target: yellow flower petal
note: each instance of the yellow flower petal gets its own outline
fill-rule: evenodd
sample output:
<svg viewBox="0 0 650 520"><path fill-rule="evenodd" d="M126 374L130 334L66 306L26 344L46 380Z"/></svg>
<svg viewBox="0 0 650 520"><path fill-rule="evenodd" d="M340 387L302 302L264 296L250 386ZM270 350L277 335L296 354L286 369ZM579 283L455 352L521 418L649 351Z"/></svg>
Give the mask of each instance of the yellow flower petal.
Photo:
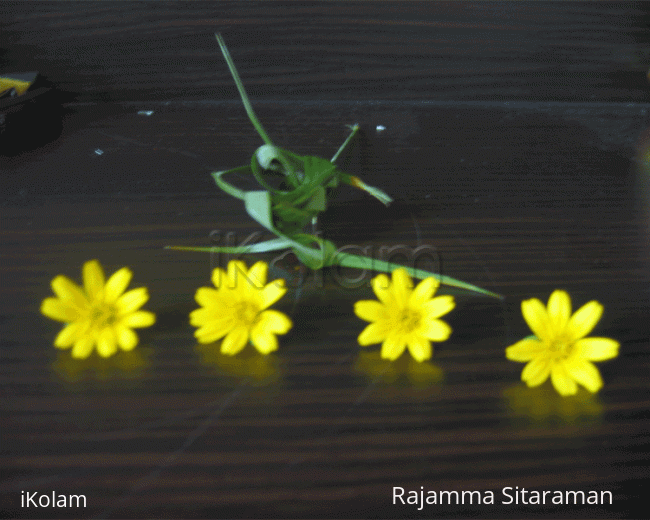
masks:
<svg viewBox="0 0 650 520"><path fill-rule="evenodd" d="M92 260L85 263L82 270L85 291L89 299L94 300L101 294L104 289L105 281L104 273L101 264L96 260Z"/></svg>
<svg viewBox="0 0 650 520"><path fill-rule="evenodd" d="M149 327L155 323L156 317L154 313L147 311L136 311L124 317L120 320L122 325L132 328L138 328Z"/></svg>
<svg viewBox="0 0 650 520"><path fill-rule="evenodd" d="M392 304L393 300L393 296L390 290L391 284L388 277L382 273L377 276L371 280L371 285L375 294L380 301L385 304Z"/></svg>
<svg viewBox="0 0 650 520"><path fill-rule="evenodd" d="M263 329L276 334L286 334L292 327L292 321L284 313L274 310L266 310L261 312L259 316L256 324L253 328L253 330L259 329Z"/></svg>
<svg viewBox="0 0 650 520"><path fill-rule="evenodd" d="M439 342L446 341L450 336L452 332L452 328L445 322L437 319L428 320L422 324L419 333L425 338L429 340Z"/></svg>
<svg viewBox="0 0 650 520"><path fill-rule="evenodd" d="M206 344L212 343L222 338L229 333L232 329L232 327L228 328L213 328L215 327L208 328L204 327L196 330L195 332L195 336L199 342L199 343Z"/></svg>
<svg viewBox="0 0 650 520"><path fill-rule="evenodd" d="M358 337L358 342L360 346L367 346L372 344L381 343L387 338L389 330L386 326L386 322L377 322L367 325Z"/></svg>
<svg viewBox="0 0 650 520"><path fill-rule="evenodd" d="M124 267L113 274L106 283L105 290L105 301L110 303L115 302L128 286L132 278L133 274L131 270L126 267Z"/></svg>
<svg viewBox="0 0 650 520"><path fill-rule="evenodd" d="M610 338L598 337L581 338L575 343L574 348L584 359L591 361L602 361L614 358L618 355L620 343Z"/></svg>
<svg viewBox="0 0 650 520"><path fill-rule="evenodd" d="M134 331L127 327L117 327L116 330L116 336L117 342L120 348L124 351L130 351L134 349L137 345L139 339L137 335Z"/></svg>
<svg viewBox="0 0 650 520"><path fill-rule="evenodd" d="M227 274L223 269L219 268L214 268L211 277L212 284L217 288L221 288L225 282L227 286ZM202 303L197 301L200 305L204 305Z"/></svg>
<svg viewBox="0 0 650 520"><path fill-rule="evenodd" d="M535 298L522 301L521 306L522 313L525 320L532 331L540 340L547 341L551 336L550 326L547 311L541 301Z"/></svg>
<svg viewBox="0 0 650 520"><path fill-rule="evenodd" d="M246 284L248 271L244 262L239 260L231 260L228 265L228 283L227 288L235 290L241 290L243 286L245 288L246 286L240 284Z"/></svg>
<svg viewBox="0 0 650 520"><path fill-rule="evenodd" d="M80 359L84 359L90 356L95 342L93 336L85 335L76 341L73 347L71 354L73 358Z"/></svg>
<svg viewBox="0 0 650 520"><path fill-rule="evenodd" d="M385 307L379 302L375 300L362 300L355 303L354 308L355 315L366 321L372 322L386 318Z"/></svg>
<svg viewBox="0 0 650 520"><path fill-rule="evenodd" d="M447 295L442 295L434 298L422 304L421 308L422 308L425 320L432 320L440 317L449 312L455 308L455 301L453 296Z"/></svg>
<svg viewBox="0 0 650 520"><path fill-rule="evenodd" d="M437 289L439 285L439 281L432 277L430 277L421 281L416 287L411 294L408 303L410 307L415 307L423 305L426 301L430 300Z"/></svg>
<svg viewBox="0 0 650 520"><path fill-rule="evenodd" d="M555 331L561 333L565 328L571 315L571 302L569 294L565 291L561 290L555 290L550 296L548 302L548 316L552 326Z"/></svg>
<svg viewBox="0 0 650 520"><path fill-rule="evenodd" d="M268 268L268 264L262 261L258 261L249 269L247 277L253 287L259 289L263 288L266 284Z"/></svg>
<svg viewBox="0 0 650 520"><path fill-rule="evenodd" d="M399 268L392 272L392 292L397 303L402 306L406 306L408 302L412 289L413 283L405 268Z"/></svg>
<svg viewBox="0 0 650 520"><path fill-rule="evenodd" d="M251 332L251 342L257 350L261 353L265 355L269 354L269 353L278 349L278 341L276 336L272 333L265 331L262 329L258 329Z"/></svg>
<svg viewBox="0 0 650 520"><path fill-rule="evenodd" d="M526 382L529 387L533 387L541 385L549 376L551 369L551 363L546 357L539 357L530 361L524 368L521 375L522 381Z"/></svg>
<svg viewBox="0 0 650 520"><path fill-rule="evenodd" d="M202 331L201 334L209 333L212 334L213 332L222 330L225 331L220 337L224 335L234 328L237 324L236 317L232 314L231 309L224 309L223 314L218 314L214 313L211 318L201 322L202 323L191 323L195 326L200 326Z"/></svg>
<svg viewBox="0 0 650 520"><path fill-rule="evenodd" d="M221 353L225 355L234 355L241 351L245 346L249 338L249 331L243 327L237 327L228 333L228 334L223 341L221 347Z"/></svg>
<svg viewBox="0 0 650 520"><path fill-rule="evenodd" d="M194 310L189 313L189 320L191 325L197 327L203 326L211 321L217 315L215 310L210 308L203 307Z"/></svg>
<svg viewBox="0 0 650 520"><path fill-rule="evenodd" d="M44 299L41 305L40 312L47 317L54 320L66 323L71 323L80 319L80 314L78 308L70 304L68 300L63 301L52 297L49 297Z"/></svg>
<svg viewBox="0 0 650 520"><path fill-rule="evenodd" d="M406 347L406 341L404 337L394 331L392 331L383 343L381 351L381 358L393 361L400 357Z"/></svg>
<svg viewBox="0 0 650 520"><path fill-rule="evenodd" d="M432 352L431 342L417 335L412 335L409 339L407 343L408 348L411 354L416 361L420 363L431 358Z"/></svg>
<svg viewBox="0 0 650 520"><path fill-rule="evenodd" d="M54 346L58 348L65 349L70 347L87 331L88 324L84 322L74 322L69 324L61 330L55 339Z"/></svg>
<svg viewBox="0 0 650 520"><path fill-rule="evenodd" d="M60 300L65 301L79 309L87 308L88 304L88 301L82 289L70 279L62 275L58 275L52 280L51 285L53 292L58 296Z"/></svg>
<svg viewBox="0 0 650 520"><path fill-rule="evenodd" d="M538 340L533 338L525 338L511 346L506 348L506 358L512 361L523 362L527 362L543 354L547 350L547 346Z"/></svg>
<svg viewBox="0 0 650 520"><path fill-rule="evenodd" d="M232 329L236 321L234 316L230 312L220 315L217 310L212 309L200 308L190 313L190 324L195 327L200 327L207 331L213 332L212 331L220 329L228 329L228 331Z"/></svg>
<svg viewBox="0 0 650 520"><path fill-rule="evenodd" d="M265 309L272 305L285 295L287 291L284 279L278 279L266 285L259 293L259 305L261 309Z"/></svg>
<svg viewBox="0 0 650 520"><path fill-rule="evenodd" d="M222 301L221 293L217 290L212 288L206 287L202 287L196 290L195 299L198 304L204 307L209 307L219 305Z"/></svg>
<svg viewBox="0 0 650 520"><path fill-rule="evenodd" d="M577 392L577 384L569 375L566 369L564 362L557 362L552 366L551 373L551 380L553 385L560 395L566 396L571 395L575 395Z"/></svg>
<svg viewBox="0 0 650 520"><path fill-rule="evenodd" d="M137 310L148 301L149 298L147 288L143 287L128 291L118 298L115 304L118 310L118 316L124 316Z"/></svg>
<svg viewBox="0 0 650 520"><path fill-rule="evenodd" d="M109 357L116 353L117 349L116 340L115 334L112 328L107 327L100 332L97 338L97 348L98 354L102 357Z"/></svg>
<svg viewBox="0 0 650 520"><path fill-rule="evenodd" d="M581 307L570 319L567 328L567 334L574 340L576 340L584 337L591 332L601 318L604 308L599 302L592 300Z"/></svg>
<svg viewBox="0 0 650 520"><path fill-rule="evenodd" d="M566 368L568 375L574 379L578 383L585 387L590 392L594 393L601 389L603 385L602 379L597 367L590 362L585 360L580 360L576 362L566 364Z"/></svg>

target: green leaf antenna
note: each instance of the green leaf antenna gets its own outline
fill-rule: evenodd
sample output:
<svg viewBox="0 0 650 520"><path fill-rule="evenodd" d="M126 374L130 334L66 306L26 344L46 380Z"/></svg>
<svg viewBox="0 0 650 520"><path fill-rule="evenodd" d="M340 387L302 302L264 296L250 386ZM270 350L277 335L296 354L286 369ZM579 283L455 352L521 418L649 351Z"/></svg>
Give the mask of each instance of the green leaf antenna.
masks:
<svg viewBox="0 0 650 520"><path fill-rule="evenodd" d="M243 201L248 215L278 237L253 245L237 247L196 247L168 246L167 249L203 252L218 252L235 254L254 253L291 249L302 264L314 270L336 265L347 267L379 271L388 273L402 266L391 262L340 252L332 242L316 235L303 232L307 225L314 224L318 214L326 210L328 190L336 187L341 182L363 190L387 206L394 200L380 189L366 184L359 178L341 171L334 163L359 130L358 124L351 126L349 136L330 160L313 156L301 156L275 146L255 114L233 61L221 35L217 33L216 38L236 85L250 121L265 144L258 148L252 156L250 164L225 171L212 172L212 176L219 187L228 194ZM442 284L501 299L500 295L450 277L414 268L405 267L411 276L418 279L434 277ZM252 174L263 189L255 191L243 191L225 181L223 177L232 173L243 174ZM283 176L288 189L284 190L269 185L263 176L270 173Z"/></svg>

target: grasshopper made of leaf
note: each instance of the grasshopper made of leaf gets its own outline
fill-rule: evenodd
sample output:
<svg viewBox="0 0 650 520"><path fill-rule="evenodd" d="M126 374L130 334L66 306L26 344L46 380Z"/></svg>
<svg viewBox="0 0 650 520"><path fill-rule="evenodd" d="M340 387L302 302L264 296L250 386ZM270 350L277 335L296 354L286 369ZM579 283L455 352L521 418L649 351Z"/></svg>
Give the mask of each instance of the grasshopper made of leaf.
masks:
<svg viewBox="0 0 650 520"><path fill-rule="evenodd" d="M251 217L274 234L277 238L249 246L235 247L193 247L171 246L170 249L205 252L219 252L235 254L265 252L286 249L291 249L301 263L314 270L334 265L385 272L389 272L404 266L381 260L339 252L333 242L303 231L309 224L314 222L318 214L326 210L327 188L334 188L341 182L362 189L387 206L393 199L381 190L366 184L358 178L341 171L334 163L357 132L358 126L352 125L350 134L331 160L313 156L301 156L275 146L256 116L226 45L220 34L215 34L216 38L235 82L249 119L265 144L256 150L249 165L212 173L216 184L230 195L244 201L246 210ZM433 277L447 285L498 298L495 293L449 277L415 268L405 267L410 275L419 279ZM256 191L243 191L226 182L223 177L231 173L252 174L264 189ZM291 189L285 191L273 187L266 182L263 176L264 171L282 175L286 183Z"/></svg>

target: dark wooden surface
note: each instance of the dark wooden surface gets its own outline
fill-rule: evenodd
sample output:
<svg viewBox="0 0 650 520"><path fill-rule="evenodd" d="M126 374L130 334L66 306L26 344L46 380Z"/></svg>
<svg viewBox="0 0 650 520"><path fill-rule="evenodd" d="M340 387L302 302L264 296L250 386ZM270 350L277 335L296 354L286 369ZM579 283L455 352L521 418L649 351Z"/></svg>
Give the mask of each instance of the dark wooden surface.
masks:
<svg viewBox="0 0 650 520"><path fill-rule="evenodd" d="M377 2L371 6L366 2L119 2L35 2L5 1L0 4L2 69L40 70L64 90L81 93L86 100L163 99L234 99L236 91L213 38L214 31L222 31L252 98L360 100L383 99L407 100L442 99L604 101L649 102L646 74L650 65L649 37L650 13L645 2L407 2Z"/></svg>
<svg viewBox="0 0 650 520"><path fill-rule="evenodd" d="M74 99L60 112L60 136L37 129L1 158L0 429L0 508L5 517L31 518L528 517L644 517L649 459L650 279L650 116L647 47L648 4L560 3L194 4L2 3L2 69L36 69ZM290 282L291 289L279 306L296 324L274 355L225 358L196 345L187 318L197 286L207 285L216 257L163 250L163 245L208 245L212 231L234 232L239 239L258 229L240 205L215 187L209 172L246 163L260 141L246 118L211 33L222 29L263 122L278 146L329 158L346 136L345 124L359 123L364 131L344 159L347 169L397 198L389 209L351 189L343 187L318 225L337 245L433 247L432 268L506 295L504 302L457 293L458 307L448 316L454 332L427 364L380 362L377 347L361 349L355 340L365 323L353 316L353 302L373 297L368 287L343 288L334 271ZM503 349L529 333L518 308L522 298L547 297L556 288L568 289L576 307L594 298L605 305L605 314L594 333L621 341L621 356L599 366L606 385L598 395L562 399L547 385L530 391L518 380L523 365L506 361ZM81 264L97 257L109 272L127 264L135 272L133 287L148 285L158 324L141 332L141 344L132 355L76 362L51 347L59 326L37 312L57 273L79 280ZM604 507L502 505L504 486L541 490L611 490L615 504ZM392 486L418 490L493 490L497 504L476 506L393 506ZM87 510L21 510L20 491L87 494Z"/></svg>

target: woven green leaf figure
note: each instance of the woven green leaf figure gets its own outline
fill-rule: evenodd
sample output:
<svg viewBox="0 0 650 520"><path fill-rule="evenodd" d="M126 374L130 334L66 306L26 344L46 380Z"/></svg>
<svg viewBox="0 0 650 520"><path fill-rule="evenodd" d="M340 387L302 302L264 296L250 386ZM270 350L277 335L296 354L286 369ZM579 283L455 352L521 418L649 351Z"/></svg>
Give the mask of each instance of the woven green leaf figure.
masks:
<svg viewBox="0 0 650 520"><path fill-rule="evenodd" d="M350 134L331 160L313 156L302 156L275 146L257 118L229 52L221 35L216 33L216 38L235 82L249 119L265 144L258 148L252 156L250 164L225 171L213 172L213 176L217 185L224 191L244 202L247 213L260 224L274 234L277 238L249 246L235 247L191 247L171 246L170 249L205 252L219 252L235 254L265 252L286 249L291 249L303 265L315 270L335 265L386 272L390 272L403 266L390 262L339 252L333 243L316 235L303 231L326 209L328 190L336 187L341 182L362 189L388 206L393 199L380 189L367 185L359 178L343 172L334 163L359 130L358 125L352 125ZM414 268L406 267L408 274L419 279L432 277L444 284L498 298L497 294L450 277ZM254 191L243 191L227 182L223 177L232 173L243 174L252 174L263 189ZM268 184L264 177L270 173L282 176L288 189L279 189Z"/></svg>

